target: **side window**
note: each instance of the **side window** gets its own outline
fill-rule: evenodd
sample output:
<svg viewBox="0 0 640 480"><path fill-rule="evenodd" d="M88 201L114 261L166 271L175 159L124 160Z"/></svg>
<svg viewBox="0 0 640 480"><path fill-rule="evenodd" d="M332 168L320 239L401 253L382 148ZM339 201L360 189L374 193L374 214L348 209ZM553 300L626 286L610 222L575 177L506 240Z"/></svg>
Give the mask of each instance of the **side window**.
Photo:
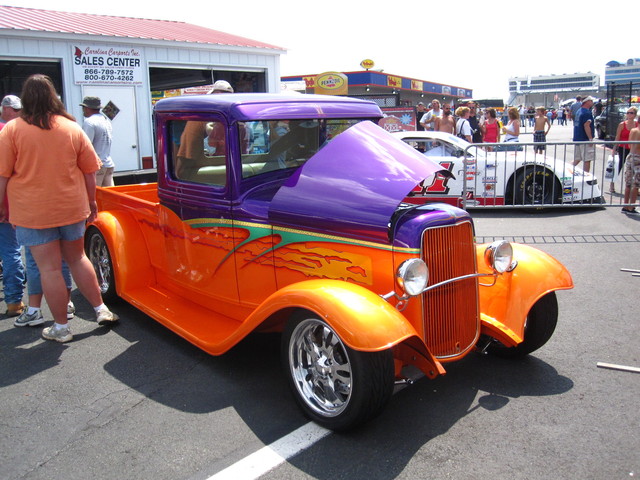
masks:
<svg viewBox="0 0 640 480"><path fill-rule="evenodd" d="M425 154L429 156L446 157L458 156L456 152L460 149L455 145L445 142L434 140L425 142Z"/></svg>
<svg viewBox="0 0 640 480"><path fill-rule="evenodd" d="M171 142L171 162L172 176L176 179L196 183L219 186L226 186L227 154L224 123L217 121L180 121L172 121L169 126Z"/></svg>
<svg viewBox="0 0 640 480"><path fill-rule="evenodd" d="M301 165L317 152L320 147L321 128L320 122L316 120L275 120L273 121L262 121L246 122L243 127L248 132L246 136L249 140L242 156L243 170L243 178L246 178L271 171L295 168ZM242 129L240 131L242 144Z"/></svg>

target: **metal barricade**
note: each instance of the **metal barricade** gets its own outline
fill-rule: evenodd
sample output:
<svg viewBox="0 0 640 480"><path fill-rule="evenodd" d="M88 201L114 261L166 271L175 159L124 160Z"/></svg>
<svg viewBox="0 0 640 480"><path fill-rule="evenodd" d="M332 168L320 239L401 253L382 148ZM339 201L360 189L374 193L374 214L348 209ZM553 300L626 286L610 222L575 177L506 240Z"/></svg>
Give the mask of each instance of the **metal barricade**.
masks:
<svg viewBox="0 0 640 480"><path fill-rule="evenodd" d="M463 209L474 208L560 208L629 207L634 205L624 200L625 179L626 171L619 164L611 161L613 142L594 141L590 142L514 142L471 144L464 151L454 175L463 175L462 191L458 203ZM573 167L576 148L593 149L593 159L588 173L583 162ZM610 192L610 182L615 187L615 193ZM629 141L624 144L640 144Z"/></svg>

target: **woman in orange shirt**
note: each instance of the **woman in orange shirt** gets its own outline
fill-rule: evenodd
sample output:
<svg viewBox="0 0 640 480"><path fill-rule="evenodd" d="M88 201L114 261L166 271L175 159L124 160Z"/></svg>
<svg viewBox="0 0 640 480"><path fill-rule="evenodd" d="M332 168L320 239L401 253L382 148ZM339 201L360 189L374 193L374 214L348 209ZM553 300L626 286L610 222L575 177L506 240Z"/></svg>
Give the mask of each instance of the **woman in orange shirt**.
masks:
<svg viewBox="0 0 640 480"><path fill-rule="evenodd" d="M16 226L16 235L19 243L29 247L40 271L44 295L55 321L54 325L43 330L42 337L63 343L73 338L67 322L67 289L61 273L62 258L67 262L77 286L94 308L100 325L112 324L119 319L103 303L95 272L83 249L85 223L96 219L95 173L100 167L100 162L89 140L59 99L50 77L37 74L26 79L21 96L23 107L20 117L7 125L0 133L0 199L7 193L10 206L9 222ZM0 200L0 221L6 217L6 205Z"/></svg>

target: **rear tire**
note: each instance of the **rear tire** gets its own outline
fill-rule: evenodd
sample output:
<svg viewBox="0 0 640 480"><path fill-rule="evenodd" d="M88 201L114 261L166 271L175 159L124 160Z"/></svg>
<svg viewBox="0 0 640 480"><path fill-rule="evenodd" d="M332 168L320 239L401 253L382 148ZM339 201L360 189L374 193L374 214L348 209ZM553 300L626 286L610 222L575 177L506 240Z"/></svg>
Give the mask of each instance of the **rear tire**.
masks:
<svg viewBox="0 0 640 480"><path fill-rule="evenodd" d="M113 265L110 253L105 238L96 227L90 227L85 236L85 251L94 268L102 297L105 302L113 302L119 299L117 295Z"/></svg>
<svg viewBox="0 0 640 480"><path fill-rule="evenodd" d="M554 173L543 167L536 166L534 167L524 167L517 173L515 179L513 200L515 205L534 206L545 204L561 203L562 199L562 188Z"/></svg>
<svg viewBox="0 0 640 480"><path fill-rule="evenodd" d="M288 380L296 401L307 417L320 425L332 430L341 431L353 428L369 420L379 414L389 400L393 391L394 381L394 364L391 349L380 352L363 352L354 350L344 344L333 328L314 314L306 311L296 315L288 322L282 337L282 360L288 374Z"/></svg>
<svg viewBox="0 0 640 480"><path fill-rule="evenodd" d="M498 342L493 342L486 350L486 352L504 358L515 358L524 356L542 347L551 337L555 330L557 324L558 310L557 298L554 291L539 299L533 306L527 316L524 332L524 338L523 342L515 347L507 347Z"/></svg>

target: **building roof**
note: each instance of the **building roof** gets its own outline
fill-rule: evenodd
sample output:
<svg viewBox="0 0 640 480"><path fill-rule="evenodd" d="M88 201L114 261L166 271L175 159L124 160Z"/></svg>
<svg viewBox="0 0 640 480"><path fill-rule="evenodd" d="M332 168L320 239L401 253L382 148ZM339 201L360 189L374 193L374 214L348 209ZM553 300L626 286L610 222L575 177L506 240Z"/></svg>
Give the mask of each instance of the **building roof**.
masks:
<svg viewBox="0 0 640 480"><path fill-rule="evenodd" d="M205 44L280 50L285 49L273 45L183 22L170 21L65 12L8 6L0 6L0 30L36 31L58 33L79 34L91 35L99 37L119 37Z"/></svg>

